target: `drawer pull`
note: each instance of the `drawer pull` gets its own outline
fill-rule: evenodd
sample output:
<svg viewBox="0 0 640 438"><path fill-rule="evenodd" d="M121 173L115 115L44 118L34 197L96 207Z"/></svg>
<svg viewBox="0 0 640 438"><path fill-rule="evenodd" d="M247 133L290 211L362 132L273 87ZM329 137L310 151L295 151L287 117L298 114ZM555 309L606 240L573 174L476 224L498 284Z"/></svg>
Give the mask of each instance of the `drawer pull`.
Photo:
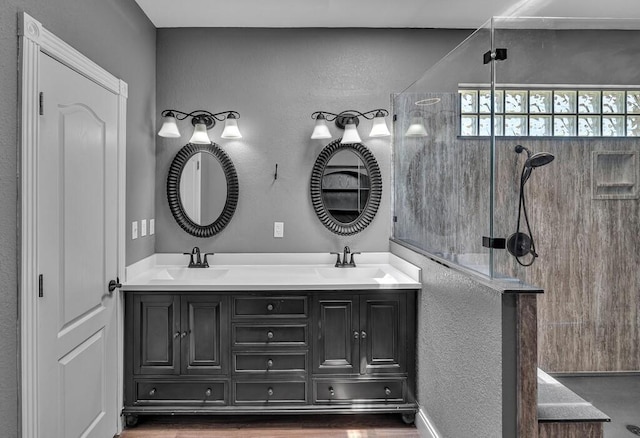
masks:
<svg viewBox="0 0 640 438"><path fill-rule="evenodd" d="M362 331L361 334L361 338L364 339L367 337L367 333L364 331Z"/></svg>
<svg viewBox="0 0 640 438"><path fill-rule="evenodd" d="M156 393L156 388L152 388L149 392L150 397L151 396L154 396Z"/></svg>
<svg viewBox="0 0 640 438"><path fill-rule="evenodd" d="M332 397L335 396L335 391L333 387L329 387L329 390L330 394Z"/></svg>
<svg viewBox="0 0 640 438"><path fill-rule="evenodd" d="M273 396L274 392L273 388L269 387L267 391L268 396Z"/></svg>
<svg viewBox="0 0 640 438"><path fill-rule="evenodd" d="M270 302L267 306L267 311L273 311L274 309L274 305L271 303Z"/></svg>
<svg viewBox="0 0 640 438"><path fill-rule="evenodd" d="M385 387L385 392L386 396L390 396L391 395L391 391L389 387Z"/></svg>
<svg viewBox="0 0 640 438"><path fill-rule="evenodd" d="M270 340L274 338L274 333L272 331L268 331L267 334L267 338Z"/></svg>
<svg viewBox="0 0 640 438"><path fill-rule="evenodd" d="M208 397L210 397L212 394L212 390L211 388L207 388L205 392L205 396Z"/></svg>
<svg viewBox="0 0 640 438"><path fill-rule="evenodd" d="M266 365L267 363L267 368L271 368L272 367L274 363L272 359L268 359Z"/></svg>
<svg viewBox="0 0 640 438"><path fill-rule="evenodd" d="M359 334L358 331L354 331L354 339L358 339L359 338Z"/></svg>

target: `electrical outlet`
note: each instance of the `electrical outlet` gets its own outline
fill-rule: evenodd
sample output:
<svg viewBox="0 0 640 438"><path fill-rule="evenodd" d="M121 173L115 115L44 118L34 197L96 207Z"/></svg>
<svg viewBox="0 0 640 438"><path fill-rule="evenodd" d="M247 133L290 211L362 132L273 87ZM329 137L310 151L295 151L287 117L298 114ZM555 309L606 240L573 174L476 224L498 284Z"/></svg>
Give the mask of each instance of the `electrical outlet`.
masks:
<svg viewBox="0 0 640 438"><path fill-rule="evenodd" d="M140 235L141 237L145 237L147 234L147 221L146 219L142 219L140 222Z"/></svg>
<svg viewBox="0 0 640 438"><path fill-rule="evenodd" d="M132 240L138 238L138 223L137 221L133 221L132 224L131 233L132 231Z"/></svg>
<svg viewBox="0 0 640 438"><path fill-rule="evenodd" d="M274 238L283 238L284 232L284 223L282 222L274 222Z"/></svg>
<svg viewBox="0 0 640 438"><path fill-rule="evenodd" d="M155 233L155 219L150 219L149 222L149 235L154 235Z"/></svg>

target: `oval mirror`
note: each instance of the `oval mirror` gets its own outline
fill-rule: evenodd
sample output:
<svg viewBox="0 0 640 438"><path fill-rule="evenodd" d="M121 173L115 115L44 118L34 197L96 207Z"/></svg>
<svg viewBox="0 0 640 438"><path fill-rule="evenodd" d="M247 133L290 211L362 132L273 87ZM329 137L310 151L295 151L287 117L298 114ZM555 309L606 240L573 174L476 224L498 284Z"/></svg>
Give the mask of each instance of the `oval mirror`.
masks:
<svg viewBox="0 0 640 438"><path fill-rule="evenodd" d="M167 195L170 209L177 223L188 233L198 237L210 237L220 232L230 221L236 209L239 192L239 187L237 175L234 165L226 153L215 143L202 145L189 143L177 153L170 167L167 183Z"/></svg>
<svg viewBox="0 0 640 438"><path fill-rule="evenodd" d="M320 220L328 229L337 234L344 235L350 235L358 233L368 226L374 218L380 203L382 191L382 180L380 170L374 155L361 143L341 144L339 138L326 146L319 155L314 165L312 173L310 188L312 202L315 212Z"/></svg>

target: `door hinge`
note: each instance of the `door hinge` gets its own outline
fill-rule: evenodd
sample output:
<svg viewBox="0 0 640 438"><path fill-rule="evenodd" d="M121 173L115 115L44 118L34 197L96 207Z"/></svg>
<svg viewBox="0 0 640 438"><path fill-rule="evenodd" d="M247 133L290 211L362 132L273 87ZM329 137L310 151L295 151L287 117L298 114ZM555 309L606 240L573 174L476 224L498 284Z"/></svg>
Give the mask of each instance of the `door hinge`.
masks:
<svg viewBox="0 0 640 438"><path fill-rule="evenodd" d="M43 92L40 92L39 95L39 115L44 115L43 102L44 97L43 96Z"/></svg>
<svg viewBox="0 0 640 438"><path fill-rule="evenodd" d="M43 297L43 274L40 274L38 280L38 291L39 289L38 295L39 297Z"/></svg>

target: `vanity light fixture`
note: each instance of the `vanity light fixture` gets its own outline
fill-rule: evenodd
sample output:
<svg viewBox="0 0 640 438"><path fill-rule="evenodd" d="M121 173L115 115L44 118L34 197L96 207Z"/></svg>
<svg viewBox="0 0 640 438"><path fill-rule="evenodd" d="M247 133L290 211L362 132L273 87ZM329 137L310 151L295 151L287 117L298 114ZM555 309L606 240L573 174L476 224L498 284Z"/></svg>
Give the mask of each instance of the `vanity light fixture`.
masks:
<svg viewBox="0 0 640 438"><path fill-rule="evenodd" d="M165 118L158 135L162 137L177 138L181 136L177 125L177 120L183 120L191 117L191 122L194 127L193 133L188 143L199 144L211 144L212 142L208 135L207 131L214 127L217 121L225 121L225 127L220 138L228 138L232 139L243 138L238 128L237 120L241 115L235 111L226 111L215 113L215 114L205 110L198 110L188 113L177 110L171 109L162 111L161 115Z"/></svg>
<svg viewBox="0 0 640 438"><path fill-rule="evenodd" d="M375 109L364 113L354 110L349 110L343 111L337 114L325 111L316 111L310 116L317 121L310 139L330 139L332 136L326 124L327 121L335 121L336 127L345 130L340 144L360 143L361 139L358 132L357 127L359 123L359 117L374 121L369 136L372 137L378 137L389 136L390 134L386 124L385 117L389 115L388 111L384 109Z"/></svg>

